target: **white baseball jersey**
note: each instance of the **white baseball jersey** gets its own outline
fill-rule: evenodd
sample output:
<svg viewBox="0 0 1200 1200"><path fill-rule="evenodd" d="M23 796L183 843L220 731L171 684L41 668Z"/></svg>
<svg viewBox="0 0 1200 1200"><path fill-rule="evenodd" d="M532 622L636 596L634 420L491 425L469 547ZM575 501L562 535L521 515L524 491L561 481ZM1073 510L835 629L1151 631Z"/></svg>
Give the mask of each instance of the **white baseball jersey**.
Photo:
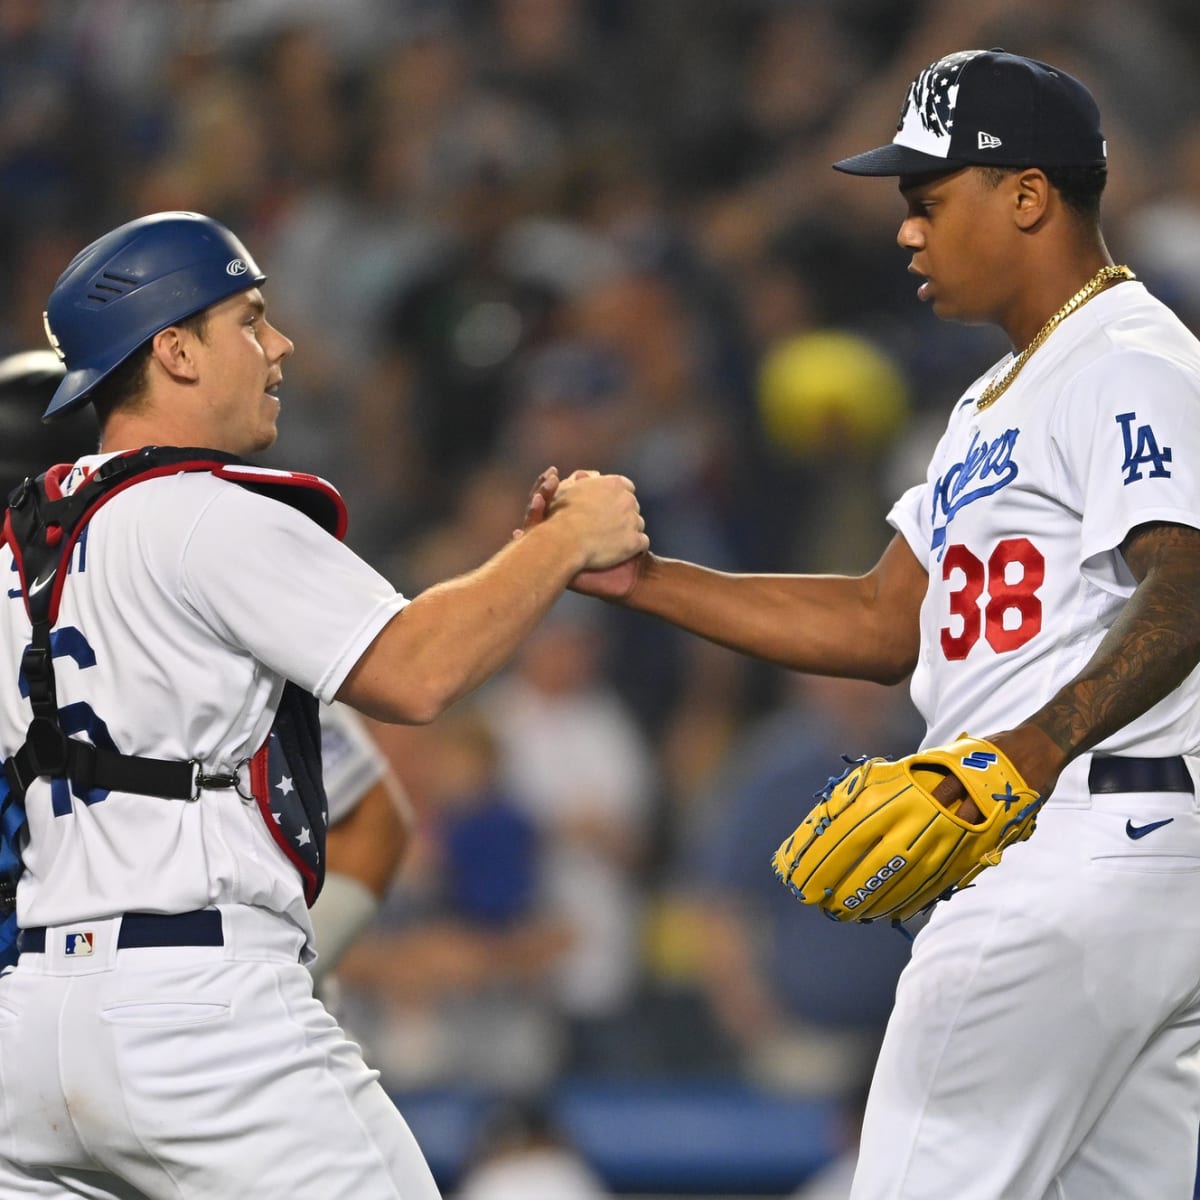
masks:
<svg viewBox="0 0 1200 1200"><path fill-rule="evenodd" d="M318 1000L300 956L312 939L300 876L274 841L255 802L230 789L208 790L189 802L111 792L77 797L66 784L36 780L24 798L31 834L17 900L22 927L48 926L0 981L0 1194L57 1200L68 1191L113 1200L132 1194L202 1200L344 1196L437 1200L439 1189L407 1125L362 1058ZM405 601L387 582L299 511L203 472L142 480L97 509L74 550L52 643L61 723L126 754L200 760L207 772L239 771L247 795L245 760L264 742L287 677L330 702L351 666ZM0 752L11 753L24 739L31 712L13 685L30 631L20 595L12 588L0 609L0 667L11 681L0 697ZM176 914L166 946L123 937L146 911ZM179 935L196 908L219 914L220 942ZM343 801L356 772L344 747L334 758L331 787ZM271 789L284 791L291 780L270 778Z"/></svg>
<svg viewBox="0 0 1200 1200"><path fill-rule="evenodd" d="M74 552L54 634L55 672L60 710L71 705L82 731L94 740L107 736L121 753L169 759L199 759L207 773L240 770L247 795L245 760L264 742L286 677L330 702L352 665L406 600L374 570L294 508L201 472L142 481L115 496L94 515ZM175 913L220 904L256 905L289 915L302 929L309 929L299 875L274 844L255 806L230 789L208 791L195 803L111 792L92 804L72 795L66 782L37 780L25 800L30 834L18 896L18 919L24 928L139 910ZM30 630L14 569L0 616L0 672L15 679ZM0 753L10 754L23 742L32 710L12 687L0 690ZM79 465L94 469L104 458L92 455Z"/></svg>
<svg viewBox="0 0 1200 1200"><path fill-rule="evenodd" d="M930 585L921 610L921 655L911 684L913 700L928 723L927 746L948 742L964 730L980 736L1009 728L1037 709L1088 662L1135 585L1118 547L1136 525L1157 521L1200 526L1200 345L1172 313L1133 281L1105 291L1063 322L992 406L978 413L974 401L991 375L1004 372L1007 361L970 387L955 409L930 463L927 481L904 494L888 517L929 572ZM1200 745L1200 674L1194 673L1181 687L1097 748L1107 753L1158 756L1195 753ZM1055 798L1073 790L1078 772L1069 772Z"/></svg>
<svg viewBox="0 0 1200 1200"><path fill-rule="evenodd" d="M1191 1200L1200 1112L1200 828L1196 797L1191 791L1089 792L1090 753L1065 770L1029 841L1007 849L1001 862L934 910L901 977L865 1116L852 1200L1097 1200ZM889 518L930 573L912 695L928 722L927 745L1010 729L1041 707L1087 663L1135 585L1118 548L1132 528L1150 521L1200 527L1200 343L1138 283L1126 282L1102 293L1061 323L992 406L979 413L975 401L991 374L973 384L954 410L923 483L900 498ZM1110 756L1184 759L1194 780L1200 775L1200 680L1194 672L1179 688L1101 745Z"/></svg>

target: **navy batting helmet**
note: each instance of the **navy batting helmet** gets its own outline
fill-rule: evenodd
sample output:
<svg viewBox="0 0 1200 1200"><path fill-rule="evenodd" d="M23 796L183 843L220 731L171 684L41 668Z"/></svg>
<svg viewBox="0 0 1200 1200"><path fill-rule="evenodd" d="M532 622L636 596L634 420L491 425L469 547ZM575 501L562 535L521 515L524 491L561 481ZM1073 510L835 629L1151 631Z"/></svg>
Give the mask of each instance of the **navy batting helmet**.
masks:
<svg viewBox="0 0 1200 1200"><path fill-rule="evenodd" d="M97 449L98 431L92 412L78 412L52 424L45 424L41 415L63 377L65 369L55 354L49 349L17 353L0 360L0 502L26 477L36 475L55 463L70 462Z"/></svg>
<svg viewBox="0 0 1200 1200"><path fill-rule="evenodd" d="M266 278L240 241L224 225L199 213L163 212L136 219L102 236L78 254L59 278L49 298L45 315L46 332L52 346L65 363L66 373L44 415L48 419L86 403L93 389L144 343L160 331L232 295L262 283Z"/></svg>

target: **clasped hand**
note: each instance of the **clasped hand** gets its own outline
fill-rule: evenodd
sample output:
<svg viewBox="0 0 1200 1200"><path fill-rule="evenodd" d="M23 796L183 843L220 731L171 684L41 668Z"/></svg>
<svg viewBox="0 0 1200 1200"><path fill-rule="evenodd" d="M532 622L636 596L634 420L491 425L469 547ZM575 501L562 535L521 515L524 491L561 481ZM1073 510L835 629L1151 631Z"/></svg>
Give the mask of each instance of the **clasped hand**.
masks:
<svg viewBox="0 0 1200 1200"><path fill-rule="evenodd" d="M534 484L527 502L522 528L513 531L514 540L549 519L569 518L579 523L587 553L585 568L572 581L570 586L576 590L608 598L623 596L631 590L636 578L636 565L648 549L649 543L632 481L622 475L603 475L593 470L576 470L563 480L554 466L543 471Z"/></svg>

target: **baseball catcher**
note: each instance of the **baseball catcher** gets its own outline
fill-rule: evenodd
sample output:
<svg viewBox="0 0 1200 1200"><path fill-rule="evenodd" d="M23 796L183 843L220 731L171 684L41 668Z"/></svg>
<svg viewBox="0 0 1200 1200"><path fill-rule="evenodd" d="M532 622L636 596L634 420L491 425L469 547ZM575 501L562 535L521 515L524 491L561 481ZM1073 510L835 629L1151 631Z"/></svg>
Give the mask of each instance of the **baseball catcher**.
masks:
<svg viewBox="0 0 1200 1200"><path fill-rule="evenodd" d="M1004 847L1030 837L1043 798L1030 788L1005 755L990 742L963 734L950 745L928 749L895 761L879 757L854 759L842 775L830 779L810 813L773 855L775 873L803 903L816 905L835 921L868 922L883 917L903 922L968 884L984 869L999 862ZM945 805L942 785L952 776L981 815L974 823Z"/></svg>

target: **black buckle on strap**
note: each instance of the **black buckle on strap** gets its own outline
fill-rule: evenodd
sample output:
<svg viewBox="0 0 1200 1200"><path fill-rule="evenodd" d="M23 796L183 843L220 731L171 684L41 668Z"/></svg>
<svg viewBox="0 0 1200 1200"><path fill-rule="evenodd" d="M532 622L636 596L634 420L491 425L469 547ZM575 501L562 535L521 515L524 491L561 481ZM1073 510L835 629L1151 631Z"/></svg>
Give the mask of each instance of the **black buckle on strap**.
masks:
<svg viewBox="0 0 1200 1200"><path fill-rule="evenodd" d="M206 774L197 772L196 779L197 792L203 789L236 789L239 782L238 774L232 773L220 773Z"/></svg>
<svg viewBox="0 0 1200 1200"><path fill-rule="evenodd" d="M233 790L244 800L253 802L255 798L252 794L248 794L242 790L239 771L250 759L243 759L237 763L232 771L207 773L203 771L199 762L195 760L189 761L196 769L191 799L199 801L202 791L206 789L219 790Z"/></svg>
<svg viewBox="0 0 1200 1200"><path fill-rule="evenodd" d="M56 708L56 696L51 651L49 647L30 644L23 652L20 669L28 685L31 704L36 713L48 709L52 711Z"/></svg>
<svg viewBox="0 0 1200 1200"><path fill-rule="evenodd" d="M35 716L28 729L25 746L27 763L33 775L38 776L60 777L65 774L71 757L69 740L56 721L47 717Z"/></svg>

